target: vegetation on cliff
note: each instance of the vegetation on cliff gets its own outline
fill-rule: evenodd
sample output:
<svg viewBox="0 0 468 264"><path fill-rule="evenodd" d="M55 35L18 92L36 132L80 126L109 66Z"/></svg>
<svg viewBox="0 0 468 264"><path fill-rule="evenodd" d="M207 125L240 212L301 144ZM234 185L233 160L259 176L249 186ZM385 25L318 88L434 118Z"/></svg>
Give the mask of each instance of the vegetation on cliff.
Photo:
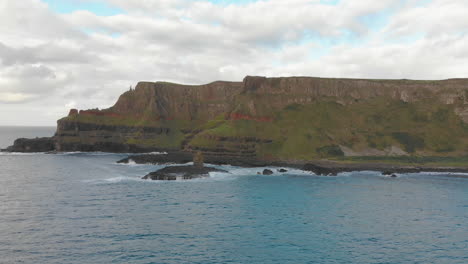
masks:
<svg viewBox="0 0 468 264"><path fill-rule="evenodd" d="M64 147L94 144L98 142L111 142L117 144L132 145L147 149L162 149L198 151L213 155L255 158L273 160L310 160L324 158L344 159L353 156L461 157L468 154L468 80L425 81L328 79L302 77L280 78L246 77L243 83L219 82L197 86L190 86L167 83L139 83L136 88L123 94L115 105L109 109L77 112L72 110L69 116L58 121L57 142ZM93 129L82 129L92 123Z"/></svg>

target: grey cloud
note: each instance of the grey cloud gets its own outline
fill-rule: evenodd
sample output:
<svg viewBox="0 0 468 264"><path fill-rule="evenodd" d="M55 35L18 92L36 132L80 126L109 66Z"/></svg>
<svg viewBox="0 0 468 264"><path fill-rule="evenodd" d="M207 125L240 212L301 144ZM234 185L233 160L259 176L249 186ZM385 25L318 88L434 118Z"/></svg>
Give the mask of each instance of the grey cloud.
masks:
<svg viewBox="0 0 468 264"><path fill-rule="evenodd" d="M22 47L16 48L7 46L0 41L0 60L2 64L7 66L15 64L25 64L48 63L68 63L72 60L74 64L89 63L93 60L90 54L85 53L78 49L73 49L69 47L61 46L51 42L31 47Z"/></svg>

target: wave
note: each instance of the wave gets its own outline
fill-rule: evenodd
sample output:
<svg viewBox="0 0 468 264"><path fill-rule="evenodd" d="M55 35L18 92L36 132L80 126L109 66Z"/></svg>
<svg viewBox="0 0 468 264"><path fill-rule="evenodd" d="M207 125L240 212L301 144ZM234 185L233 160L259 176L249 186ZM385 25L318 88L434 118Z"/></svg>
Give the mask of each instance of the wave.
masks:
<svg viewBox="0 0 468 264"><path fill-rule="evenodd" d="M210 172L209 177L205 177L187 180L180 179L173 181L157 181L140 179L150 171L141 171L142 174L130 176L123 175L102 179L98 179L86 180L85 182L93 184L111 184L131 182L146 183L152 184L157 183L198 183L218 181L229 181L238 179L241 177L289 177L293 176L318 177L330 180L339 177L357 177L361 176L389 178L389 176L377 171L363 171L343 172L334 177L317 176L317 175L311 172L298 169L284 167L264 167L246 168L228 165L208 165L208 166L226 170L226 172ZM461 177L468 177L468 173L445 173L439 172L423 173L413 173L409 174L401 173L396 174L398 178L405 178L417 175L433 175ZM262 175L264 168L273 171L273 175ZM159 167L173 166L191 165L191 162L184 164L173 164ZM137 166L143 164L137 164L132 162L129 164L121 164L124 165ZM287 172L278 172L282 168L287 169Z"/></svg>
<svg viewBox="0 0 468 264"><path fill-rule="evenodd" d="M114 177L103 179L97 179L85 180L82 182L93 184L110 184L114 183L131 182L159 182L157 181L150 181L144 180L138 177L120 176L116 177Z"/></svg>
<svg viewBox="0 0 468 264"><path fill-rule="evenodd" d="M26 156L39 155L48 154L45 152L0 152L0 156Z"/></svg>
<svg viewBox="0 0 468 264"><path fill-rule="evenodd" d="M147 153L137 153L140 154L146 154L161 155L166 155L169 153L165 152L151 152Z"/></svg>
<svg viewBox="0 0 468 264"><path fill-rule="evenodd" d="M285 167L276 167L272 166L264 167L241 167L229 165L210 165L213 167L225 170L230 174L236 176L263 176L262 172L266 169L270 170L274 173L270 175L264 175L269 177L276 176L300 175L307 176L312 176L316 175L311 172L293 168ZM286 169L286 172L279 172L280 169ZM219 173L222 174L227 174L225 173Z"/></svg>

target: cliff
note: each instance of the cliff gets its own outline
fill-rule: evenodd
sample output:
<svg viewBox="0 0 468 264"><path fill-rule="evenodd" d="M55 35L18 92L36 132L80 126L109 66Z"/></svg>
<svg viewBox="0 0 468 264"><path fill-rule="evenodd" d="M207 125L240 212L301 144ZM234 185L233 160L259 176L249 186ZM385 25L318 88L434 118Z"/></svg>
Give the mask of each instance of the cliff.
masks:
<svg viewBox="0 0 468 264"><path fill-rule="evenodd" d="M303 77L271 78L247 76L242 82L214 82L206 85L192 86L161 82L140 82L135 88L122 94L114 106L103 110L70 111L69 115L59 120L55 137L55 149L61 151L98 151L137 152L163 150L201 151L206 155L215 155L221 157L238 157L267 160L309 160L323 158L345 156L460 156L468 154L468 79L453 79L436 81L340 79Z"/></svg>

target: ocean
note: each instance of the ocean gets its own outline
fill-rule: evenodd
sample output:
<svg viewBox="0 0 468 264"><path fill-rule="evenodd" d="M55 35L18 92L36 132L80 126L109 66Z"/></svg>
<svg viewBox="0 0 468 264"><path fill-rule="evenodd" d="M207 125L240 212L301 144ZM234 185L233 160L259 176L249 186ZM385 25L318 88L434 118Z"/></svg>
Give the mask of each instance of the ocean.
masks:
<svg viewBox="0 0 468 264"><path fill-rule="evenodd" d="M468 175L435 173L400 174L398 178L383 177L377 172L343 173L336 177L320 177L303 171L291 169L286 173L275 172L272 176L256 175L264 168L245 168L222 166L229 173L212 173L209 178L183 181L161 182L140 180L143 175L162 167L154 165L116 164L126 154L98 153L29 154L11 153L0 153L0 263L273 263L468 263L468 179ZM0 128L1 147L6 147L6 142L25 134L24 128ZM48 136L54 129L28 128L28 135Z"/></svg>

